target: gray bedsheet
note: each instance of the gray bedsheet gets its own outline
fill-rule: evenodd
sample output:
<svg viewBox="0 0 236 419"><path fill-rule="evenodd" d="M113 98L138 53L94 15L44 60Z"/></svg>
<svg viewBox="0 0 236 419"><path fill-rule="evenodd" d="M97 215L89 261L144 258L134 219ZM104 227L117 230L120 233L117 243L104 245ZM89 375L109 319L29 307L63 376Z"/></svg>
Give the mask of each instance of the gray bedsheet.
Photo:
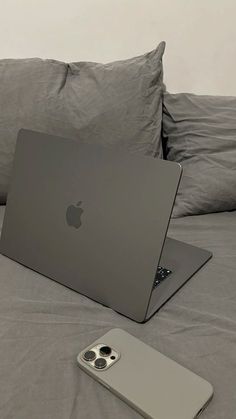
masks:
<svg viewBox="0 0 236 419"><path fill-rule="evenodd" d="M134 419L140 416L100 385L81 371L76 364L76 355L80 350L113 327L121 327L211 382L215 391L214 398L201 418L218 419L236 419L236 212L223 213L195 216L172 220L170 234L175 238L213 250L214 258L202 269L146 324L138 324L22 266L0 255L0 419L107 419ZM3 205L0 209L1 224L4 211Z"/></svg>

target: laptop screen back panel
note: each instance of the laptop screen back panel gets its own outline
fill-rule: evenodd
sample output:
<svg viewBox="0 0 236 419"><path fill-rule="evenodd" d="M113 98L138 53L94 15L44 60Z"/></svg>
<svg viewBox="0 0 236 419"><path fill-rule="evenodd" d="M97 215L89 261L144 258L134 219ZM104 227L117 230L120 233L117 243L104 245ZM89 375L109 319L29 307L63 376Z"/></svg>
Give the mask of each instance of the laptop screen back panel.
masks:
<svg viewBox="0 0 236 419"><path fill-rule="evenodd" d="M179 165L157 159L135 155L124 151L107 149L93 145L80 145L75 141L21 129L17 143L11 187L8 198L1 240L1 252L24 265L111 308L137 321L144 321L151 293L157 265L160 257L181 172Z"/></svg>

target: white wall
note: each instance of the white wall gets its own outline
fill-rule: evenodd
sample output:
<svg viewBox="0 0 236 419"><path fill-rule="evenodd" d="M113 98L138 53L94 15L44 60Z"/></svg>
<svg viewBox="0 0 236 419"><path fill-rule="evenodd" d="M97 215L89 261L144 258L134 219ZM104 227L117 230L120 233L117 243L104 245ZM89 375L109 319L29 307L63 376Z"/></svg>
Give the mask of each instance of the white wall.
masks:
<svg viewBox="0 0 236 419"><path fill-rule="evenodd" d="M169 91L192 91L198 93L236 95L236 0L90 0L1 0L0 31L0 58L13 57L29 57L36 56L71 61L89 60L96 61L109 61L128 57L139 54L154 48L160 40L166 40L167 46L164 59L165 81Z"/></svg>

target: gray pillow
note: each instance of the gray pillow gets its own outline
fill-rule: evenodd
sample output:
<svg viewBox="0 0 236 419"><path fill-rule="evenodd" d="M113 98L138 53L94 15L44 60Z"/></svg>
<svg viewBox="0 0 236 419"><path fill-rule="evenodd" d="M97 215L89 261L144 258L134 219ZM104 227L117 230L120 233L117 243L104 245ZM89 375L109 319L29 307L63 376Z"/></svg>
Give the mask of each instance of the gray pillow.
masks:
<svg viewBox="0 0 236 419"><path fill-rule="evenodd" d="M109 146L123 146L132 151L157 157L161 152L160 130L161 132L163 77L162 58L166 44L162 42L155 50L140 56L126 60L105 64L82 62L68 64L54 60L30 59L10 59L0 60L0 204L5 202L10 179L11 169L18 130L22 127L68 137L82 141L98 143Z"/></svg>
<svg viewBox="0 0 236 419"><path fill-rule="evenodd" d="M163 131L164 147L167 160L179 162L183 168L183 174L173 213L174 217L231 210L236 209L236 97L210 96L201 96L187 93L175 94L164 93Z"/></svg>

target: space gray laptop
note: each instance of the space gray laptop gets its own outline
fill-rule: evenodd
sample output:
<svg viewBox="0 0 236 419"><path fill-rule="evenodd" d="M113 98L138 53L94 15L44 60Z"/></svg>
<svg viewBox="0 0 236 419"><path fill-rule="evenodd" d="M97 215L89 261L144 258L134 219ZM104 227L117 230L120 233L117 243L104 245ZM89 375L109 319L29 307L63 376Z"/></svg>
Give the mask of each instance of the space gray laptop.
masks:
<svg viewBox="0 0 236 419"><path fill-rule="evenodd" d="M38 272L86 296L109 307L138 322L144 322L149 318L212 256L209 251L166 237L170 218L181 175L181 166L176 163L130 153L121 150L105 148L97 145L80 144L75 141L28 130L20 130L16 147L11 186L8 197L0 244L1 253Z"/></svg>

